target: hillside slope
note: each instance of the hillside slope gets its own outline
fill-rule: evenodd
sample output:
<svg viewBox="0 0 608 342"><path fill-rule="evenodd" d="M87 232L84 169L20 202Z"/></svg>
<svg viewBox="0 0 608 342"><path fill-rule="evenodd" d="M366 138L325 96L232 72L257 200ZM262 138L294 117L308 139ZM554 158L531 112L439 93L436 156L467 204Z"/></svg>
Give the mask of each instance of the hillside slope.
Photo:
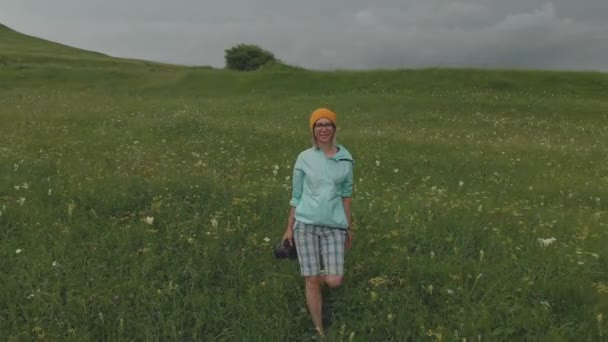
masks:
<svg viewBox="0 0 608 342"><path fill-rule="evenodd" d="M112 57L98 52L90 51L68 46L58 43L35 37L24 34L10 28L0 23L0 65L13 65L17 64L21 65L34 64L59 64L75 66L78 65L89 65L96 64L100 65L115 64L130 64L163 65L158 63Z"/></svg>
<svg viewBox="0 0 608 342"><path fill-rule="evenodd" d="M270 66L255 72L246 73L205 67L191 67L112 57L96 52L84 50L26 35L0 24L0 88L29 88L41 86L64 87L62 86L103 87L110 91L116 91L122 88L146 96L167 96L180 98L241 96L270 97L293 95L309 97L344 96L391 96L427 104L443 99L476 96L478 100L462 98L461 101L490 101L493 97L508 93L514 103L524 103L530 101L530 96L565 96L566 101L572 101L572 97L601 98L608 94L608 74L596 72L578 72L452 69L381 70L359 71L314 71L281 65Z"/></svg>

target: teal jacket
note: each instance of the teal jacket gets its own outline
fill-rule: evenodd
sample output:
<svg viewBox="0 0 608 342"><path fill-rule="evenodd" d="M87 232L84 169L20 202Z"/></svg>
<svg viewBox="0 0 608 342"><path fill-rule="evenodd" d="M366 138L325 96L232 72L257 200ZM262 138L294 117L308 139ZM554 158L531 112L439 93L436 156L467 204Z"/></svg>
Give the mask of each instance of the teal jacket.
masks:
<svg viewBox="0 0 608 342"><path fill-rule="evenodd" d="M298 156L293 171L293 191L290 205L296 208L295 213L295 219L303 223L343 229L348 228L348 223L341 198L352 196L353 188L353 171L354 161L352 156L344 146L338 144L339 151L333 156L328 159L322 150L313 147L301 152Z"/></svg>

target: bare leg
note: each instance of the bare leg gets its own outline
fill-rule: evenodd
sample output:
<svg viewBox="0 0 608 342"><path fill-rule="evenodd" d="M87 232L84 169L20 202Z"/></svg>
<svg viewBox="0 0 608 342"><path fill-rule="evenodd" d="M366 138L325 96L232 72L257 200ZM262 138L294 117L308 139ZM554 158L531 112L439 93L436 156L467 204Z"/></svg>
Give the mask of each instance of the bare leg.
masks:
<svg viewBox="0 0 608 342"><path fill-rule="evenodd" d="M327 284L327 286L331 288L335 288L339 287L342 283L343 279L343 276L328 275L323 277L323 283Z"/></svg>
<svg viewBox="0 0 608 342"><path fill-rule="evenodd" d="M314 325L316 330L319 335L324 335L324 331L322 321L322 291L321 293L322 277L320 276L311 276L305 277L306 285L306 295L307 303L311 316Z"/></svg>
<svg viewBox="0 0 608 342"><path fill-rule="evenodd" d="M322 286L325 282L330 288L336 288L341 285L343 278L342 276L311 276L309 277L305 277L306 281L306 295L307 303L313 323L319 335L324 335L324 329L322 321Z"/></svg>

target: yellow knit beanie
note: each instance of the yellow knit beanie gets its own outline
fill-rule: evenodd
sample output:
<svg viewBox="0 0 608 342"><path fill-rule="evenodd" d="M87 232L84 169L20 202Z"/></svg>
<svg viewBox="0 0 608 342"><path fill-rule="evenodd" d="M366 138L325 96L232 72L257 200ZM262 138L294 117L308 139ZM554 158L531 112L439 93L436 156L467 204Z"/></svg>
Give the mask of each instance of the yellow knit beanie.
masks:
<svg viewBox="0 0 608 342"><path fill-rule="evenodd" d="M330 110L326 108L320 108L313 111L313 112L310 118L310 129L313 130L313 127L316 121L322 118L325 118L332 122L335 126L337 121L336 114Z"/></svg>

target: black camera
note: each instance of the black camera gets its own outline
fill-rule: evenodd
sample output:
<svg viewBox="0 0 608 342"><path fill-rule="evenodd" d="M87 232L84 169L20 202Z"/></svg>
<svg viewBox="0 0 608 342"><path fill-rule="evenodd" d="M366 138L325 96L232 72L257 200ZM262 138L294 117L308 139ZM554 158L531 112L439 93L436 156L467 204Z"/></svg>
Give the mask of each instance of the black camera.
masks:
<svg viewBox="0 0 608 342"><path fill-rule="evenodd" d="M297 258L297 252L295 244L292 246L289 241L290 240L285 240L275 246L274 253L275 258L279 259L283 259L287 258L292 260Z"/></svg>

